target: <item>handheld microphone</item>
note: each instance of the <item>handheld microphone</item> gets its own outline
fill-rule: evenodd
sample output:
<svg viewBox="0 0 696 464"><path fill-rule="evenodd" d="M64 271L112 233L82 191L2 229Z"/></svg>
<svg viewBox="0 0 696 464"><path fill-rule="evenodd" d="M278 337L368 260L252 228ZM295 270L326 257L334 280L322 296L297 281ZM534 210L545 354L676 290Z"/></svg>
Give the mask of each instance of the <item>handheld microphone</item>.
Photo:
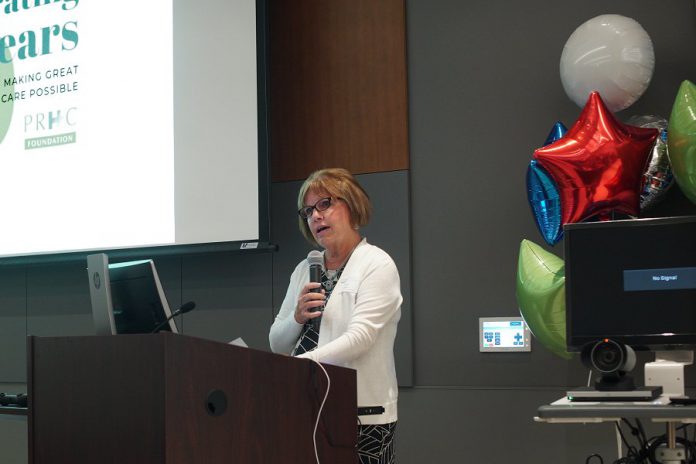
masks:
<svg viewBox="0 0 696 464"><path fill-rule="evenodd" d="M323 266L323 257L322 253L316 250L311 250L306 258L309 265L309 281L314 282L321 283L321 274ZM321 316L313 319L311 322L315 330L318 330L320 322ZM310 292L321 293L321 287L313 289ZM323 311L324 307L322 306L315 309L319 311Z"/></svg>
<svg viewBox="0 0 696 464"><path fill-rule="evenodd" d="M177 316L188 312L194 309L196 306L195 302L191 301L185 303L162 322L156 326L151 333L156 333L160 331L170 320Z"/></svg>

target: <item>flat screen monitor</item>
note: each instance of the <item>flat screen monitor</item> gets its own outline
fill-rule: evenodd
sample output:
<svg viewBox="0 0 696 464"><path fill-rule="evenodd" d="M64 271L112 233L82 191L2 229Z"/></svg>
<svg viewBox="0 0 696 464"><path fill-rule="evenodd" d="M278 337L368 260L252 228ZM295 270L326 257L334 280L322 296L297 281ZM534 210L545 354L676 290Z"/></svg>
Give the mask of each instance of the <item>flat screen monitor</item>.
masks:
<svg viewBox="0 0 696 464"><path fill-rule="evenodd" d="M666 218L627 220L565 225L565 269L567 345L569 351L580 351L585 344L609 338L637 349L660 349L681 348L692 349L696 343L696 216Z"/></svg>
<svg viewBox="0 0 696 464"><path fill-rule="evenodd" d="M107 254L100 253L87 256L92 312L97 335L151 333L156 330L178 332L174 319L165 322L172 315L154 263L151 259L109 264Z"/></svg>

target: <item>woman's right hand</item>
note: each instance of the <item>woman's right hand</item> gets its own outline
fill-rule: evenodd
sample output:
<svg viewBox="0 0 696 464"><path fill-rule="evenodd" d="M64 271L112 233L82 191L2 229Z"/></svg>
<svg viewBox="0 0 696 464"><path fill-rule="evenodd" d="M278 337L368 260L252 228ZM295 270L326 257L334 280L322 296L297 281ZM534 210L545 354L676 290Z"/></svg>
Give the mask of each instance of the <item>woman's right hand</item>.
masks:
<svg viewBox="0 0 696 464"><path fill-rule="evenodd" d="M321 292L314 292L310 291L321 287L321 284L317 282L310 282L303 287L303 288L298 299L294 316L297 323L304 324L308 321L317 317L321 316L322 313L319 309L325 304L325 292L322 287Z"/></svg>

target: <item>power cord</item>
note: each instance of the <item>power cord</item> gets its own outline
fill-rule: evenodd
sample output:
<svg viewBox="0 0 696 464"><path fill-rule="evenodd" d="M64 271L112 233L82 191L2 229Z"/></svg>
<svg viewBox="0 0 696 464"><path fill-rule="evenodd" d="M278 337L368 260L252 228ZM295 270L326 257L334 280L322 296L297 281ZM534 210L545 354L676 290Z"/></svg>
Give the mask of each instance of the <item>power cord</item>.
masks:
<svg viewBox="0 0 696 464"><path fill-rule="evenodd" d="M318 361L312 360L323 372L325 376L327 381L327 385L325 394L321 403L318 411L313 433L313 442L316 461L317 464L320 464L317 445L316 441L316 437L318 426L321 416L322 411L328 396L330 390L331 382L329 375L325 368Z"/></svg>
<svg viewBox="0 0 696 464"><path fill-rule="evenodd" d="M620 441L617 439L619 448L621 450L621 442L626 447L627 453L625 457L623 457L621 452L618 453L618 459L614 462L621 463L628 463L639 462L640 453L638 449L633 446L627 441L625 436L621 427L621 422L617 421L615 423L618 436L620 436ZM621 419L627 423L635 436L637 436L637 431L626 419Z"/></svg>
<svg viewBox="0 0 696 464"><path fill-rule="evenodd" d="M637 450L643 450L646 446L648 441L646 437L643 429L640 420L636 419L636 426L633 426L628 419L622 417L621 421L630 429L631 433L638 441L639 445L638 449L632 446L630 446L624 438L624 442L629 449L637 455L640 452Z"/></svg>
<svg viewBox="0 0 696 464"><path fill-rule="evenodd" d="M656 457L656 452L660 446L667 444L667 436L665 434L648 439L641 423L637 418L635 427L628 419L624 418L620 421L615 423L617 432L617 436L620 436L622 442L626 447L628 451L626 457L622 457L620 452L619 457L613 464L660 464ZM688 439L688 423L675 429L683 432L684 437L676 437L676 443L684 447L686 454L684 462L688 464L692 464L696 463L696 443ZM639 444L638 448L629 444L621 428L621 424L627 426ZM598 457L601 463L601 456L596 455L592 455L585 460L587 464L592 457Z"/></svg>

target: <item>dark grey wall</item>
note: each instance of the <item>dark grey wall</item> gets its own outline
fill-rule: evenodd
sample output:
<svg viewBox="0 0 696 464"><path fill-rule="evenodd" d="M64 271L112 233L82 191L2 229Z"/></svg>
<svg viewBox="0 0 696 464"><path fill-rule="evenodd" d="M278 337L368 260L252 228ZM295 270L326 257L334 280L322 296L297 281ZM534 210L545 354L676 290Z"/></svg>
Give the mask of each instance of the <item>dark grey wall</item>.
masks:
<svg viewBox="0 0 696 464"><path fill-rule="evenodd" d="M524 2L437 0L407 0L411 171L360 176L376 204L375 223L364 232L370 240L393 254L402 275L405 300L397 347L400 383L414 386L401 389L397 450L399 464L466 462L584 462L589 453L602 453L607 463L615 458L615 438L610 425L553 425L533 422L537 406L561 397L567 387L583 384L588 376L577 360L563 361L535 343L531 353L482 355L477 351L477 317L518 315L514 287L519 243L524 237L541 243L526 201L524 177L531 155L557 120L572 125L580 110L564 95L557 68L565 40L579 24L599 14L614 13L636 18L648 32L655 44L656 68L650 88L637 103L618 115L621 119L643 114L668 116L681 80L696 78L696 13L692 2L637 0L562 2L531 0ZM295 182L272 185L272 240L281 246L275 254L224 254L156 260L172 305L194 299L200 307L182 320L185 332L225 341L241 336L253 347L265 349L268 325L283 296L290 271L309 249L295 229ZM13 356L0 356L0 382L22 382L25 333L78 335L90 331L89 303L81 264L0 269L0 348ZM21 462L25 422L0 422L2 435L18 457L2 462ZM694 208L675 189L655 215L694 213ZM687 378L693 387L693 367ZM560 246L550 250L561 256Z"/></svg>
<svg viewBox="0 0 696 464"><path fill-rule="evenodd" d="M407 0L407 19L411 160L411 196L415 387L401 394L398 442L401 463L436 462L584 462L589 453L604 452L605 462L616 459L615 438L610 426L580 426L537 424L532 421L538 406L561 397L566 387L585 384L587 377L578 360L564 361L534 342L532 353L508 354L478 353L477 322L479 316L516 316L515 279L519 245L526 238L543 245L526 200L525 173L534 149L542 145L554 122L561 121L569 128L581 111L564 93L559 75L559 62L564 43L577 26L596 15L612 13L631 17L641 23L653 40L657 62L652 82L640 101L617 115L624 120L633 115L658 114L668 118L681 80L696 78L696 15L693 2L662 2L646 0L563 2L536 0L521 2L437 0ZM695 211L676 190L655 215ZM562 257L562 244L550 250Z"/></svg>

